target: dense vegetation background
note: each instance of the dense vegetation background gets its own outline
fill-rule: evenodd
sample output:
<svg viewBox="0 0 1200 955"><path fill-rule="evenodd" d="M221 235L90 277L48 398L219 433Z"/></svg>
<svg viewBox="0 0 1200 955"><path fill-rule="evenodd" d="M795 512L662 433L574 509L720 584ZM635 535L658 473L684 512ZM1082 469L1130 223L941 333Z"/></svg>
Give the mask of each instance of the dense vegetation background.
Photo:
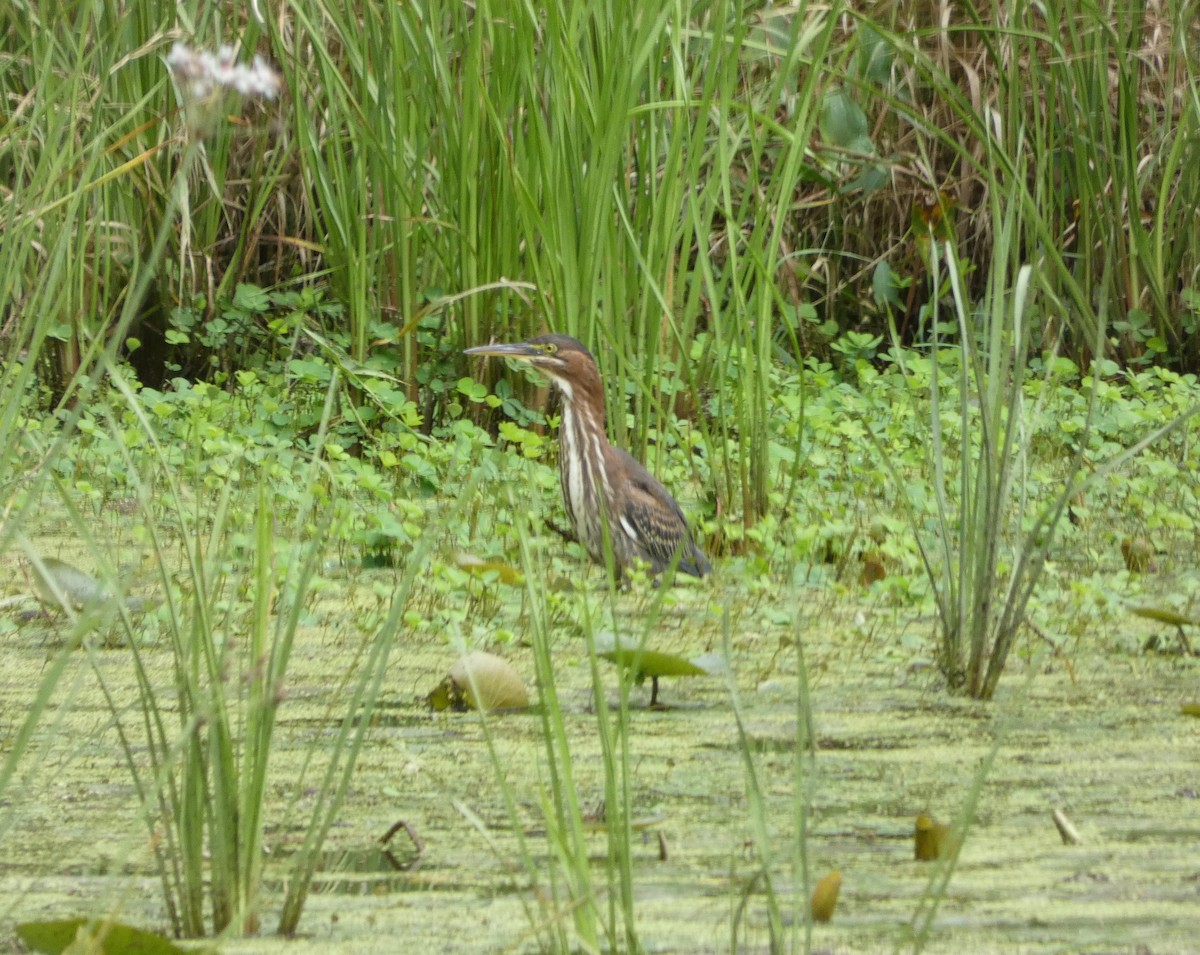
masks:
<svg viewBox="0 0 1200 955"><path fill-rule="evenodd" d="M1191 372L1200 358L1192 333L1197 316L1197 18L1187 2L1112 5L873 3L828 6L700 3L653 8L618 1L538 9L515 3L338 4L309 1L256 5L235 20L204 3L12 3L0 17L4 40L0 310L8 381L39 382L43 408L70 406L103 349L131 360L142 383L155 388L180 377L233 387L232 371L276 369L295 382L323 361L394 377L380 413L395 414L395 397L412 401L426 434L458 415L464 346L554 328L605 352L605 372L627 383L627 394L613 393L616 437L641 451L675 414L695 421L713 469L701 478L718 508L752 525L766 508L765 368L874 356L889 344L928 341L930 300L929 239L952 242L964 264L969 298L979 297L991 269L1032 262L1039 294L1030 348L1086 359L1096 342L1125 369L1151 363ZM271 103L217 97L206 107L184 104L163 63L176 39L209 48L231 42L281 69L287 91ZM991 260L997 208L1018 216L1006 263Z"/></svg>

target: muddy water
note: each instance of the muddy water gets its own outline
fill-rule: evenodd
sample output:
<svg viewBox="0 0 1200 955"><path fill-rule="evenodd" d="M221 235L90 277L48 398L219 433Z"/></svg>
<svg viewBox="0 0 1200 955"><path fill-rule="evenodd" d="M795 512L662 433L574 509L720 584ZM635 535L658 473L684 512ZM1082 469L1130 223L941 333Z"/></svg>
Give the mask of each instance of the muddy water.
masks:
<svg viewBox="0 0 1200 955"><path fill-rule="evenodd" d="M952 821L995 752L978 794L978 810L925 948L935 952L1200 952L1200 721L1180 715L1179 704L1200 701L1197 664L1174 655L1129 655L1103 630L1066 665L1052 658L1014 659L997 702L986 706L947 697L934 674L897 649L900 625L888 617L872 629L872 607L845 603L800 624L812 688L817 754L812 775L808 850L815 874L840 869L844 880L834 920L813 930L814 949L842 953L904 950L934 865L913 861L912 828L918 811ZM536 714L496 715L488 724L539 869L539 891L532 890L478 719L474 714L431 714L421 701L456 658L443 637L405 637L396 645L380 710L328 848L356 859L401 820L423 845L416 865L375 880L362 873L326 879L336 890L311 895L297 942L264 937L222 942L224 952L520 952L536 950L552 914L545 894L553 861L542 832L547 756ZM742 751L727 688L721 678L663 681L664 712L645 709L649 686L631 691L631 760L635 813L657 823L634 838L637 932L647 952L728 952L735 917L739 951L765 951L769 941ZM3 797L0 939L8 939L13 922L111 911L142 927L163 927L163 912L135 799L106 707L84 653L77 653L20 772ZM299 636L274 748L269 807L267 927L278 907L279 860L298 839L321 766L320 759L299 779L309 749L329 746L342 713L338 687L364 640L324 604ZM791 894L786 858L794 835L795 655L778 647L789 629L747 624L750 613L734 628L734 676L766 801L778 890ZM604 792L589 665L579 636L556 635L556 683L572 748L576 786L584 807L598 806ZM54 649L54 626L32 622L7 635L0 681L0 739L12 740ZM698 653L718 640L719 624L698 607L699 627L679 612L664 627L665 650ZM105 680L132 727L137 712L127 649L115 646L96 651ZM1081 845L1064 845L1050 818L1063 808L1084 838ZM532 653L516 645L498 649L532 682ZM604 887L605 838L591 835L594 884ZM145 652L169 687L169 655L150 639ZM390 843L402 866L419 855L407 831ZM607 668L606 698L616 703L619 676Z"/></svg>

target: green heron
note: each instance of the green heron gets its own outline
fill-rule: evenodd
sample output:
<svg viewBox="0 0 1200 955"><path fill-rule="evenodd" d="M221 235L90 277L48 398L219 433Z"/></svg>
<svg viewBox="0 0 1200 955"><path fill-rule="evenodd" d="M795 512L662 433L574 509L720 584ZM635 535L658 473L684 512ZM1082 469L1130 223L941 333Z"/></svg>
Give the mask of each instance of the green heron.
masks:
<svg viewBox="0 0 1200 955"><path fill-rule="evenodd" d="M577 537L596 561L605 563L605 528L606 522L614 561L621 573L638 558L649 564L656 575L678 558L678 570L700 578L712 570L710 563L694 542L681 508L664 486L630 454L608 442L605 431L604 396L599 372L593 356L578 340L562 335L544 335L522 343L489 345L467 349L465 354L508 358L527 362L547 376L562 394L563 407L560 431L560 478L566 512Z"/></svg>

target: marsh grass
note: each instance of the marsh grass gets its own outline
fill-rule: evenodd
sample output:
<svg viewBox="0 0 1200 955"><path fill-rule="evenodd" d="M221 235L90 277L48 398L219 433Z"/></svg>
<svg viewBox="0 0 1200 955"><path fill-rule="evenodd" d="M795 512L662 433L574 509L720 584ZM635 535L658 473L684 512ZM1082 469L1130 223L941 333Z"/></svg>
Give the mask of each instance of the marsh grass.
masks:
<svg viewBox="0 0 1200 955"><path fill-rule="evenodd" d="M1032 271L1028 265L1018 268L1012 290L1004 283L1017 221L1011 211L1000 220L989 270L989 292L976 310L963 299L963 266L951 243L930 242L932 280L940 286L942 266L946 269L954 307L951 325L944 325L935 298L928 316L933 342L929 363L929 463L937 512L934 534L925 535L919 519L912 516L912 527L938 608L941 639L940 666L952 688L963 688L974 697L991 698L1035 584L1082 456L1076 455L1064 480L1064 493L1024 532L1029 438L1024 390L1031 344L1030 286ZM957 421L957 442L949 444L941 425L945 403ZM940 370L949 356L957 373L952 388L942 386ZM949 348L941 343L947 327L954 329ZM1000 565L1011 567L1005 581ZM957 481L947 468L957 467Z"/></svg>
<svg viewBox="0 0 1200 955"><path fill-rule="evenodd" d="M916 389L929 388L927 463L937 519L928 523L908 501L906 513L937 605L940 640L939 665L950 687L981 699L992 699L1070 500L1186 421L1199 409L1190 407L1121 452L1081 473L1091 438L1098 376L1093 372L1088 416L1059 477L1059 492L1041 502L1031 490L1033 423L1042 417L1041 402L1050 394L1056 351L1048 348L1041 356L1041 382L1031 403L1028 395L1034 330L1044 309L1033 302L1034 272L1030 264L1020 265L1008 279L1020 226L1020 204L1014 196L1003 212L998 192L992 219L1000 225L992 243L986 294L976 305L966 301L963 278L968 269L951 242L930 241L930 274L937 287L944 269L953 309L948 322L942 317L935 297L926 316L933 343L919 384L907 364L893 326L893 355ZM899 490L905 484L876 440L875 447ZM945 415L954 420L956 435L945 433Z"/></svg>
<svg viewBox="0 0 1200 955"><path fill-rule="evenodd" d="M528 637L533 647L545 756L545 786L542 798L542 811L547 831L547 844L553 863L547 876L550 885L549 906L544 915L546 924L553 927L554 951L572 950L577 943L590 950L639 951L632 862L632 784L629 760L629 731L628 683L623 683L620 699L615 712L608 702L600 665L594 652L595 614L599 611L587 593L580 593L576 606L588 650L597 736L600 742L605 797L601 810L607 847L603 884L598 885L592 872L585 810L576 787L573 751L556 685L554 649L543 590L535 582L546 578L531 547L527 521L517 524L523 568L525 572ZM609 572L607 600L602 597L602 604L610 602L616 580ZM540 883L530 857L525 859L535 886ZM565 931L568 916L573 932Z"/></svg>
<svg viewBox="0 0 1200 955"><path fill-rule="evenodd" d="M460 423L453 394L463 346L555 328L603 351L612 436L662 473L671 468L704 490L714 551L735 555L785 535L774 523L818 470L797 432L785 441L769 420L783 370L851 351L846 336L861 332L932 351L934 377L926 489L936 504L932 531L915 506L910 528L936 596L944 674L978 696L992 696L1069 496L1109 476L1193 412L1154 428L1080 479L1082 441L1050 505L1025 496L1028 402L1020 392L1039 355L1071 354L1099 387L1103 358L1196 366L1200 165L1192 161L1200 104L1193 8L1180 0L1109 9L1056 2L1016 7L906 1L884 9L707 2L648 9L629 0L536 8L511 2L338 5L300 0L264 24L197 2L16 4L0 14L4 36L0 301L5 358L0 369L0 471L6 482L0 549L5 555L50 487L100 566L110 557L54 470L107 377L151 448L155 478L134 483L166 601L162 617L176 668L179 712L167 711L139 649L138 625L119 609L143 695L139 726L120 724L176 932L204 932L202 892L210 891L215 928L252 929L257 919L262 802L276 709L303 601L331 529L321 508L328 429L355 415L333 375L291 527L270 520L269 474L247 477L255 492L188 493L118 355L163 375L196 370L233 391L239 352L216 360L188 340L150 354L156 336L167 341L173 308L193 305L211 319L237 284L331 287L345 309L345 327L330 319L311 338L371 376L393 376L433 431ZM610 708L591 659L611 825L604 873L590 871L568 739L554 691L553 626L524 526L517 523L546 748L545 812L552 850L546 946L638 947L630 832L628 685ZM287 104L214 124L201 142L185 137L159 57L182 32L210 46L233 35L277 60L291 93ZM281 931L295 931L320 842L339 809L415 569L405 579L348 695L336 746L285 901ZM807 818L812 781L807 686L800 660L791 914L808 900ZM3 793L91 620L73 621L0 770ZM756 832L773 946L786 942L788 914L774 855ZM24 418L33 407L57 414L62 426L48 446L31 451ZM229 642L221 608L232 589L246 599L237 642ZM178 534L187 586L179 587L166 538ZM743 726L747 791L762 793ZM942 221L927 231L916 214L933 196ZM600 612L589 604L580 627L590 642ZM958 442L940 431L944 411L957 416ZM150 766L133 759L135 737L149 742ZM359 379L346 390L353 404L368 391ZM642 632L651 641L658 595Z"/></svg>
<svg viewBox="0 0 1200 955"><path fill-rule="evenodd" d="M745 886L730 925L730 951L739 951L745 946L750 898L761 890L766 911L769 952L811 951L814 923L809 901L813 887L809 837L812 803L819 780L818 763L808 673L804 657L802 628L798 619L792 642L796 657L796 695L793 746L794 752L790 811L784 814L791 829L782 839L771 834L768 820L779 816L768 808L768 797L755 756L755 744L747 728L744 709L732 669L726 682L742 760L747 801L747 815L752 831L757 867ZM725 658L733 659L730 618L727 611L723 623Z"/></svg>
<svg viewBox="0 0 1200 955"><path fill-rule="evenodd" d="M562 648L563 628L553 626L547 591L541 583L548 575L544 556L537 550L528 517L517 516L515 527L524 581L521 620L524 638L532 648L537 690L536 716L541 726L542 755L538 804L545 829L545 850L538 850L523 832L524 823L509 781L512 771L500 759L492 740L496 729L486 713L479 713L496 779L529 883L530 898L522 901L532 932L538 936L545 951L642 951L642 921L638 912L634 841L638 741L631 713L630 691L637 674L620 670L616 702L611 701L612 670L596 653L596 637L601 630L633 626L625 645L652 649L662 640L661 623L670 591L669 583L656 587L642 575L628 585L652 590L642 602L636 622L631 625L609 546L607 566L597 591L586 584L556 600L557 614L570 618L567 638L584 642L594 718L586 722L598 742L603 794L599 805L584 806L576 783L579 740L573 740L568 729L579 721L569 719L560 699L557 654ZM592 846L598 829L603 833L605 851L602 863L594 864ZM508 502L515 514L524 515L523 503L508 492ZM585 564L583 580L597 581ZM483 823L464 811L482 833ZM593 776L595 765L584 770Z"/></svg>
<svg viewBox="0 0 1200 955"><path fill-rule="evenodd" d="M201 153L196 143L184 149L178 169L163 194L163 206L148 218L154 225L148 243L129 254L124 295L100 304L99 283L113 279L110 260L90 258L96 247L111 251L115 221L92 217L92 187L118 174L110 168L93 183L86 173L81 187L67 174L73 159L91 174L113 161L106 144L107 130L80 145L61 121L73 109L90 114L82 68L64 74L49 66L40 97L33 100L35 116L42 110L64 141L42 150L40 162L27 169L24 183L34 206L9 204L11 216L5 224L8 239L26 243L25 257L6 261L10 270L0 284L6 295L46 305L10 330L1 386L6 405L0 436L0 459L13 460L27 437L17 428L23 404L40 368L61 406L59 431L16 493L6 500L0 535L0 551L6 551L50 486L62 495L64 505L82 540L89 541L98 566L112 566L53 470L107 371L119 382L115 358L150 293L156 269L161 266L185 198L187 178ZM187 854L188 845L172 844L161 850L152 834L173 928L177 933L199 928L193 916L200 886L199 854ZM79 618L70 613L71 630L65 647L46 675L1 779L7 779L64 673L70 650L84 646L96 623L95 610L86 608ZM62 325L63 314L50 304L53 298L70 308L104 315L105 334L83 322ZM167 748L156 748L154 729L162 730L161 714L146 711L146 729L152 740L152 776L160 776ZM123 730L119 734L140 794L147 801L162 795L138 775L129 738ZM52 65L59 49L34 43L13 58L28 68L43 54ZM120 599L101 609L111 618L114 606L127 633L134 631L127 606ZM223 891L214 895L214 918L225 923L232 915L220 905L231 897ZM186 817L186 803L177 800L169 809L181 826L190 827L197 820ZM74 258L77 233L84 233L89 251L82 262ZM181 871L194 876L185 894L172 895L172 883L179 888ZM152 148L121 169L139 168L158 150ZM43 244L34 233L50 226L51 241ZM112 593L121 593L109 571L104 582ZM139 91L138 104L143 107L153 85ZM85 12L82 37L88 36L90 17ZM71 52L89 58L93 53L79 48ZM58 343L52 354L46 346L49 340ZM134 655L140 677L146 672ZM222 811L222 822L236 817Z"/></svg>
<svg viewBox="0 0 1200 955"><path fill-rule="evenodd" d="M327 401L321 428L312 441L300 498L281 511L280 489L268 469L230 477L208 506L194 510L205 497L182 483L141 404L115 367L110 376L159 465L135 485L152 560L162 588L163 606L159 616L170 661L170 679L165 685L157 654L122 602L117 604L138 691L138 705L132 716L105 688L104 664L91 657L139 800L162 885L165 909L175 935L256 933L262 921L263 840L276 717L287 696L289 660L317 572L327 553L335 510L328 506L324 448L334 401ZM339 815L411 589L437 535L435 530L416 549L394 592L387 616L333 695L328 712L338 729L331 743L313 742L293 791L299 794L310 771L318 775L299 850L292 856L277 931L285 936L295 933L326 835ZM105 548L91 536L87 521L75 511L76 529L92 552L103 556ZM340 391L336 377L329 387L330 399ZM146 473L128 460L130 475Z"/></svg>
<svg viewBox="0 0 1200 955"><path fill-rule="evenodd" d="M614 437L655 464L671 461L705 488L713 532L720 549L741 549L746 532L777 507L778 454L765 423L773 364L832 354L845 333L887 334L887 316L873 283L880 265L908 290L896 319L910 341L929 288L916 211L939 198L945 225L966 261L989 262L996 210L1013 202L1023 211L1013 243L1037 268L1041 292L1062 309L1048 322L1043 342L1079 359L1101 335L1122 361L1193 360L1199 178L1188 161L1200 101L1193 18L1180 0L1110 11L1066 4L1013 8L911 1L877 9L715 2L644 12L635 2L552 8L542 12L501 0L478 6L368 4L354 12L311 0L291 5L284 17L223 19L201 4L140 3L136 15L120 16L115 5L67 5L86 44L64 44L13 14L5 94L22 104L0 153L19 185L3 215L0 302L17 320L6 328L12 350L24 349L62 395L96 341L142 341L134 362L214 374L250 357L236 347L214 363L173 324L172 309L216 317L239 283L330 285L345 308L346 324L324 323L354 362L396 374L429 431L452 410L462 347L554 328L609 354L606 370L629 388L608 394ZM175 173L183 114L165 107L169 86L159 58L180 33L208 45L236 38L283 70L290 96L206 132L203 154L178 184ZM145 240L177 202L181 227L170 234L160 269ZM132 324L115 327L126 306L119 291L136 279L150 286L134 297ZM967 300L979 299L987 283L980 270L964 276ZM716 538L721 525L740 522L742 533Z"/></svg>
<svg viewBox="0 0 1200 955"><path fill-rule="evenodd" d="M947 848L936 860L924 889L914 908L910 925L912 933L910 950L919 954L933 939L935 920L940 907L949 894L954 873L976 817L985 786L990 776L1024 692L1028 692L1028 682L1022 693L1018 693L1006 705L1008 710L994 719L995 729L991 745L979 763L963 796L962 803L944 843Z"/></svg>
<svg viewBox="0 0 1200 955"><path fill-rule="evenodd" d="M367 360L371 338L395 345L396 373L412 398L446 389L443 357L494 337L513 341L552 327L614 358L605 369L631 389L608 396L614 437L639 453L691 442L677 432L676 413L686 415L719 475L688 463L751 526L765 511L771 475L763 419L780 297L772 279L792 253L787 236L794 193L816 118L812 105L836 18L810 4L758 15L720 3L690 11L667 6L651 16L633 2L547 11L544 23L521 5L489 4L474 13L455 4L391 5L364 13L368 26L323 5L297 5L295 34L273 38L287 59L299 140L334 283L349 310L348 352L357 361ZM701 412L707 380L735 362L739 392L718 394L713 417ZM528 288L496 279L516 275L532 279ZM394 324L390 333L373 318L378 313ZM745 93L748 72L761 80Z"/></svg>

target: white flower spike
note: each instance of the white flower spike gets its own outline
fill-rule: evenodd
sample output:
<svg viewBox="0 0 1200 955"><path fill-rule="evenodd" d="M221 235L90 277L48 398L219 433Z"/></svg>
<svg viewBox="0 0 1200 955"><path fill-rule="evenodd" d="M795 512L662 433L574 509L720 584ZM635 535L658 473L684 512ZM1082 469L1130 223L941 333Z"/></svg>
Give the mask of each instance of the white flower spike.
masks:
<svg viewBox="0 0 1200 955"><path fill-rule="evenodd" d="M166 57L166 64L175 77L185 101L205 100L220 88L232 90L245 97L273 99L278 95L282 84L281 76L261 55L255 55L251 66L236 64L236 49L230 45L224 45L215 53L193 49L178 41Z"/></svg>

